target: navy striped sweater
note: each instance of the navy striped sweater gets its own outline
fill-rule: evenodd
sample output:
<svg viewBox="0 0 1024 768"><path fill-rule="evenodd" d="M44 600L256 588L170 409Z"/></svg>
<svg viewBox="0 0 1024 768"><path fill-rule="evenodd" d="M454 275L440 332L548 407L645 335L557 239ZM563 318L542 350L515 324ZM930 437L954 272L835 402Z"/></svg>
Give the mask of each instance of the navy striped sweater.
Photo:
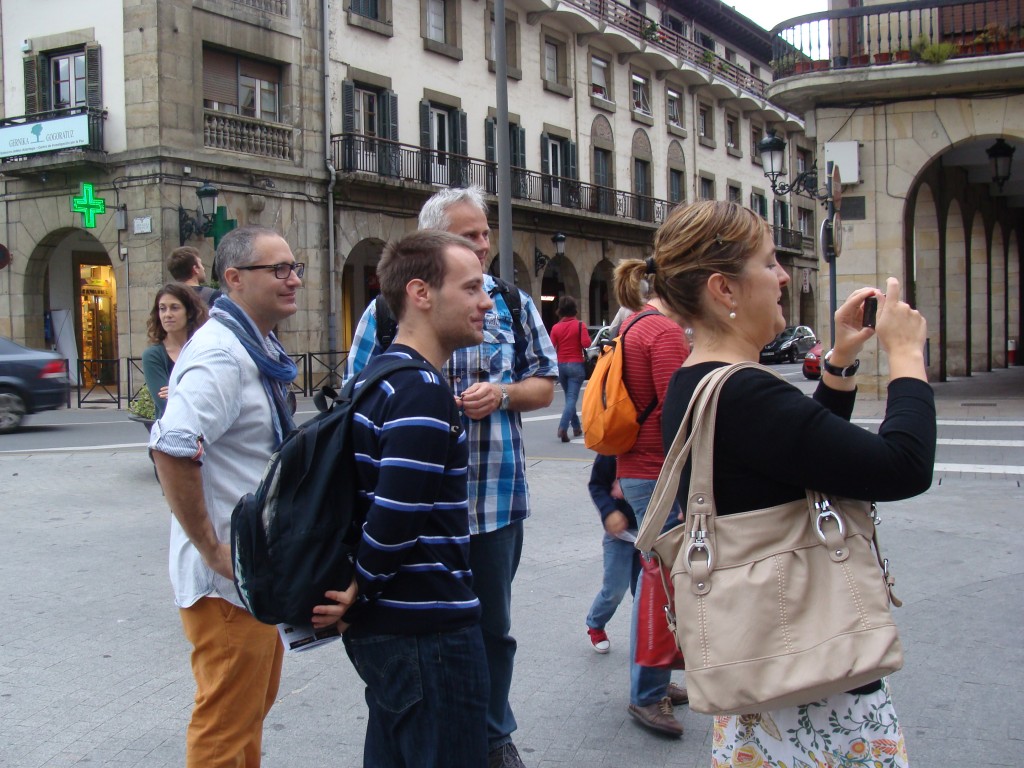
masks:
<svg viewBox="0 0 1024 768"><path fill-rule="evenodd" d="M352 635L383 634L414 634L455 630L479 621L480 604L472 589L472 576L469 565L469 534L467 492L468 445L451 389L436 371L404 369L391 374L362 399L353 416L352 435L361 504L365 517L356 559L356 574L359 590L358 601L348 612ZM395 345L369 363L367 371L392 355L423 358L407 346Z"/></svg>

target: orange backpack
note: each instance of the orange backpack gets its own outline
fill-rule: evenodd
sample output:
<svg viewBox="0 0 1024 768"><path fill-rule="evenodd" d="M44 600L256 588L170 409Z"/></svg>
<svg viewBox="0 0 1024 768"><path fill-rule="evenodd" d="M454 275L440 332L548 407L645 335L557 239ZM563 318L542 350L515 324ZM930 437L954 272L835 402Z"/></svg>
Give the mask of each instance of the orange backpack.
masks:
<svg viewBox="0 0 1024 768"><path fill-rule="evenodd" d="M625 364L624 339L627 332L644 316L660 314L654 310L650 310L635 316L618 337L605 344L584 392L582 407L582 420L586 447L606 456L617 456L629 451L635 443L640 427L657 405L657 396L652 400L642 412L638 412L625 385Z"/></svg>

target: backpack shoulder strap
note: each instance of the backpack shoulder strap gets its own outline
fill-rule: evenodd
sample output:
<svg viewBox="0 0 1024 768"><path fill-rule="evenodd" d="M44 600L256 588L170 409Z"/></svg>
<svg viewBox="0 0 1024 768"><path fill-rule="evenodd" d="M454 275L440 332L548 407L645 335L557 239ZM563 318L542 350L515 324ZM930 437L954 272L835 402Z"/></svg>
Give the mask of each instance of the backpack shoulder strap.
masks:
<svg viewBox="0 0 1024 768"><path fill-rule="evenodd" d="M371 391L375 384L398 370L407 369L415 369L435 372L433 366L424 361L413 358L396 357L381 364L364 377L362 373L349 380L339 397L340 402L350 401L352 408L359 401L365 392ZM464 425L460 413L452 396L448 417L449 424L453 432L464 430ZM362 383L359 390L354 391L357 381Z"/></svg>
<svg viewBox="0 0 1024 768"><path fill-rule="evenodd" d="M626 333L642 318L653 315L660 315L661 313L656 310L648 310L638 314L631 318L629 324L620 333L620 340L622 360L622 369L623 385L626 386L626 359L624 339ZM650 403L638 415L637 420L638 424L643 424L653 411L657 405L657 395L655 394Z"/></svg>
<svg viewBox="0 0 1024 768"><path fill-rule="evenodd" d="M526 335L522 315L523 311L521 294L518 287L498 277L494 277L496 289L502 296L513 318L513 328L517 348L526 344Z"/></svg>
<svg viewBox="0 0 1024 768"><path fill-rule="evenodd" d="M386 350L394 340L397 330L397 320L381 293L374 300L374 310L376 325L376 341L381 351Z"/></svg>

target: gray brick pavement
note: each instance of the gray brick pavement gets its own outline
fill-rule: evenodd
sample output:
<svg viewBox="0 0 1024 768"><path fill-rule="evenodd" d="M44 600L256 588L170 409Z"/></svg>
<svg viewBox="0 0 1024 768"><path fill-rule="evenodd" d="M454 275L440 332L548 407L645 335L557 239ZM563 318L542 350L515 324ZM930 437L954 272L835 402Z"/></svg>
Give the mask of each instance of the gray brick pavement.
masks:
<svg viewBox="0 0 1024 768"><path fill-rule="evenodd" d="M143 450L0 455L0 588L7 621L0 643L0 767L36 768L79 765L158 768L183 765L184 735L193 691L188 656L166 574L168 514ZM890 680L914 766L1017 766L1023 744L1018 723L1024 696L1022 489L1017 478L949 474L920 498L882 506L881 538L894 566L905 607L896 612L907 653L907 666ZM659 738L638 728L625 713L628 691L626 606L609 624L613 652L601 657L588 648L583 621L600 580L600 530L585 489L588 462L546 459L533 461L528 472L537 510L527 525L525 552L514 592L514 631L520 647L512 697L520 728L515 737L529 768L708 766L711 718L681 710L687 734L681 742ZM280 697L266 724L265 766L359 766L366 712L361 687L339 644L286 659ZM1024 400L1003 397L987 418L1024 418ZM940 402L940 417L962 418L959 392ZM874 405L860 404L858 415L870 419Z"/></svg>

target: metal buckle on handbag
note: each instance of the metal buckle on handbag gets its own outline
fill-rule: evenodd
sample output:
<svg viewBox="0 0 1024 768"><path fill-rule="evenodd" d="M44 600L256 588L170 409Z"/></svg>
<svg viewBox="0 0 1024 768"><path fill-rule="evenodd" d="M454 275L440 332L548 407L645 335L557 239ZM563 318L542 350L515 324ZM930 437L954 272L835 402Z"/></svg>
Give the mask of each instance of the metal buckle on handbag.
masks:
<svg viewBox="0 0 1024 768"><path fill-rule="evenodd" d="M834 511L828 499L814 502L814 506L818 513L814 523L816 534L828 551L830 559L837 563L846 560L849 555L849 550L846 544L846 526L842 517L838 512ZM829 519L834 519L838 530L825 532L824 523Z"/></svg>

